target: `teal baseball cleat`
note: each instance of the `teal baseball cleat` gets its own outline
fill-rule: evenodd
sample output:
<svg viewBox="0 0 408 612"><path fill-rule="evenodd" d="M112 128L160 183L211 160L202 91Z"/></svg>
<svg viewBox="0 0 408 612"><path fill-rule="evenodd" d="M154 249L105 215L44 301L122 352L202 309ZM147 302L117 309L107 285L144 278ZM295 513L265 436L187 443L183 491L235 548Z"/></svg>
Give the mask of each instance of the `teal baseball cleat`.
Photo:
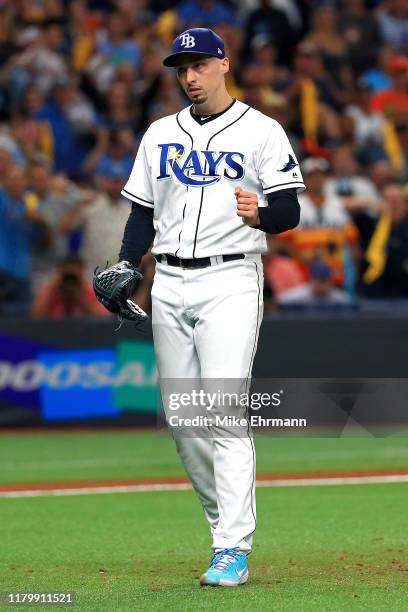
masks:
<svg viewBox="0 0 408 612"><path fill-rule="evenodd" d="M247 558L246 554L240 551L239 548L231 548L222 550L214 554L210 563L208 570L201 576L200 581L201 586L237 586L246 583L249 576Z"/></svg>

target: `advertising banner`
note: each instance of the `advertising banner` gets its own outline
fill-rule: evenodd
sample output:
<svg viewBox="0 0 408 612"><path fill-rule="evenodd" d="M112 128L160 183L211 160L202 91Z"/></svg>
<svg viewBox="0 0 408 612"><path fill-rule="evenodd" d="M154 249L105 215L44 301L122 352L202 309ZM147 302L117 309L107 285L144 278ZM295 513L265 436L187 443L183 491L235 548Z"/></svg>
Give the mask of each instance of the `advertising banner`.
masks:
<svg viewBox="0 0 408 612"><path fill-rule="evenodd" d="M2 333L0 337L0 425L23 421L49 423L98 419L109 419L116 420L129 412L155 416L158 402L157 374L153 346L150 341L118 340L115 345L104 348L88 348L74 349L58 348L26 338Z"/></svg>

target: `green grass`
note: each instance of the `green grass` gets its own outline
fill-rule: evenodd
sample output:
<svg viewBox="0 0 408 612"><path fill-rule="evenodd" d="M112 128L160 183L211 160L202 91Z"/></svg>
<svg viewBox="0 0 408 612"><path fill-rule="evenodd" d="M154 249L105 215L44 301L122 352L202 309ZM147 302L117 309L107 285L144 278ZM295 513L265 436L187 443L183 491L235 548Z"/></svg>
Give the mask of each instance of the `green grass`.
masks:
<svg viewBox="0 0 408 612"><path fill-rule="evenodd" d="M200 506L193 492L184 491L61 497L0 499L0 591L75 591L79 611L175 611L220 610L227 612L246 610L293 612L404 611L408 608L407 484L366 485L259 489L257 495L259 522L250 563L250 583L237 589L203 589L198 586L198 577L208 564L210 552L209 532ZM63 481L94 479L155 478L184 475L171 438L152 432L83 433L0 435L0 483ZM404 437L285 438L257 436L258 473L335 471L365 469L408 468L408 445ZM20 610L40 610L46 606L19 606Z"/></svg>
<svg viewBox="0 0 408 612"><path fill-rule="evenodd" d="M69 433L53 435L47 434L0 435L0 484L99 479L154 478L185 475L172 441L168 434L127 432L80 434ZM355 437L337 438L288 438L257 436L256 441L258 473L295 472L310 472L334 470L408 468L408 442L406 437L384 438L359 438Z"/></svg>
<svg viewBox="0 0 408 612"><path fill-rule="evenodd" d="M201 510L193 493L189 491L59 498L3 499L0 504L1 522L0 590L39 591L76 591L77 609L95 611L126 610L223 610L332 611L357 610L378 611L402 611L407 609L408 573L406 530L406 484L357 486L263 489L258 492L259 523L250 564L251 579L247 585L234 589L199 588L197 579L209 561L209 535ZM41 607L26 606L20 610L37 610Z"/></svg>

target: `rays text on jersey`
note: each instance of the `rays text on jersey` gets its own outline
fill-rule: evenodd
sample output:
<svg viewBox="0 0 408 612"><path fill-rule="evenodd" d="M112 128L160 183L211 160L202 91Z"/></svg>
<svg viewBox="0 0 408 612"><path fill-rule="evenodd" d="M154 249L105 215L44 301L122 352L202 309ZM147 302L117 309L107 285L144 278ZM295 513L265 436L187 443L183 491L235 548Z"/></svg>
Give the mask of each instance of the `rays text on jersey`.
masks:
<svg viewBox="0 0 408 612"><path fill-rule="evenodd" d="M185 147L179 143L167 143L157 145L160 149L160 173L156 180L169 179L173 175L178 181L187 186L200 187L207 187L219 181L222 177L233 181L240 180L244 176L245 158L244 154L236 151L185 150Z"/></svg>

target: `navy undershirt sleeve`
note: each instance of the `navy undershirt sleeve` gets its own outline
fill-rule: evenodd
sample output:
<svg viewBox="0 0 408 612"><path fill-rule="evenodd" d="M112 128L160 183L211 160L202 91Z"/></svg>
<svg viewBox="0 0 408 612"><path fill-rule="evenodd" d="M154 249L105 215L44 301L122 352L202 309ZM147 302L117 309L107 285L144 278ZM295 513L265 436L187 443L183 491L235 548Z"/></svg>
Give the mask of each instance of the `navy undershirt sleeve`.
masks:
<svg viewBox="0 0 408 612"><path fill-rule="evenodd" d="M295 188L276 191L267 195L268 206L264 207L259 207L259 212L260 224L252 227L271 234L278 234L294 228L298 225L300 218L300 206L297 197L297 192Z"/></svg>
<svg viewBox="0 0 408 612"><path fill-rule="evenodd" d="M155 231L153 224L153 209L136 203L132 203L132 209L126 224L121 248L119 255L119 261L125 260L130 262L134 267L138 267L142 258L150 247L154 239Z"/></svg>

